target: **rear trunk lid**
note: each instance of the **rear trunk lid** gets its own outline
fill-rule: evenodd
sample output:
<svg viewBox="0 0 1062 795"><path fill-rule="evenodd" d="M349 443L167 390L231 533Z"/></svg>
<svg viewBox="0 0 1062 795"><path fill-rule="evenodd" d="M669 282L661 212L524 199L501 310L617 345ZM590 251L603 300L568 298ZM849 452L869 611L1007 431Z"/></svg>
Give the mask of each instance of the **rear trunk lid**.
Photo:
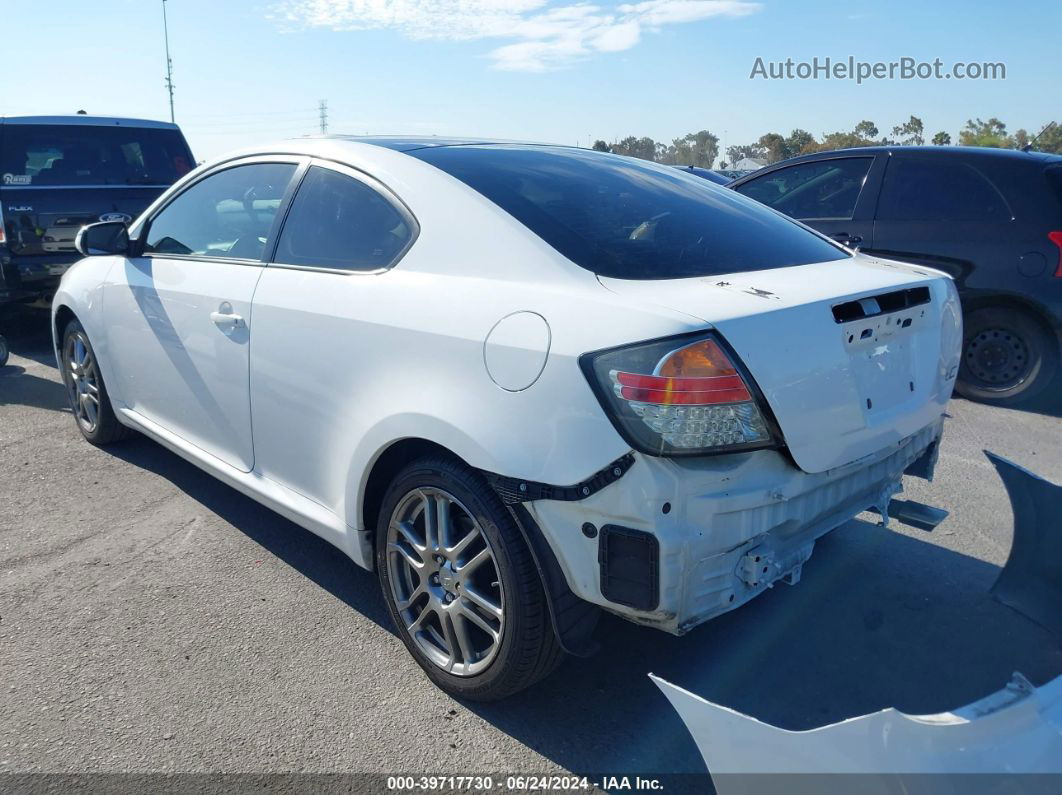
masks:
<svg viewBox="0 0 1062 795"><path fill-rule="evenodd" d="M137 217L166 187L160 186L53 187L32 189L0 185L0 204L3 214L6 243L12 255L19 257L40 256L65 253L74 254L73 238L81 226L103 220L120 220L128 222Z"/></svg>
<svg viewBox="0 0 1062 795"><path fill-rule="evenodd" d="M654 281L599 277L606 289L683 312L702 320L718 330L744 362L778 422L793 460L805 472L823 472L893 447L941 417L949 400L958 368L962 333L958 298L950 278L933 270L858 255L852 259L722 276Z"/></svg>

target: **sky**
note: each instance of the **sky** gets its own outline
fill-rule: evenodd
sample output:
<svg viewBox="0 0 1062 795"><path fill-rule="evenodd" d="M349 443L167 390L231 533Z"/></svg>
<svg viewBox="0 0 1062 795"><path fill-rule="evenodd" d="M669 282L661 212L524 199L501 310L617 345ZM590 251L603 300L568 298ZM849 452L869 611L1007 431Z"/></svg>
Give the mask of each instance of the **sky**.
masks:
<svg viewBox="0 0 1062 795"><path fill-rule="evenodd" d="M804 128L818 137L870 119L885 133L914 114L924 120L927 137L941 129L956 137L968 118L1000 117L1009 128L1035 131L1061 112L1056 30L1062 29L1062 1L1032 0L1022 3L931 0L630 0L626 2L558 0L166 0L177 120L200 161L241 146L319 132L318 102L327 100L329 133L470 135L584 145L635 135L665 141L706 128L728 145L750 143L766 132ZM88 113L169 119L161 0L51 0L44 2L1 1L4 36L0 115ZM849 58L891 62L906 56L922 61L1005 63L1006 80L851 81L749 79L757 57L770 61Z"/></svg>

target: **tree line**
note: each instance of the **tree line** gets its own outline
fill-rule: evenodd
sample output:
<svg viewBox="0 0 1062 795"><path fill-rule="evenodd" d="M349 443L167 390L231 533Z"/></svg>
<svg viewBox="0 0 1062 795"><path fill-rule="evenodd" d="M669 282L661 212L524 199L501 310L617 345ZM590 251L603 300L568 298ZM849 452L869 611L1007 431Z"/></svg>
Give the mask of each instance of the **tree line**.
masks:
<svg viewBox="0 0 1062 795"><path fill-rule="evenodd" d="M882 134L874 121L862 120L851 130L823 134L820 140L804 129L795 129L787 136L774 132L765 133L753 143L728 146L718 167L724 169L744 158L754 158L771 164L796 155L836 149L880 145L926 145L927 137L922 119L912 115L908 120L892 127L890 134ZM673 139L670 144L647 137L629 136L612 144L600 139L595 141L592 148L667 164L712 168L720 153L719 138L707 129ZM1062 124L1051 122L1037 134L1020 128L1011 135L1000 119L993 117L985 121L980 118L969 120L958 134L958 145L1021 149L1031 144L1036 151L1062 153ZM953 144L949 132L939 130L928 139L932 145L945 146Z"/></svg>

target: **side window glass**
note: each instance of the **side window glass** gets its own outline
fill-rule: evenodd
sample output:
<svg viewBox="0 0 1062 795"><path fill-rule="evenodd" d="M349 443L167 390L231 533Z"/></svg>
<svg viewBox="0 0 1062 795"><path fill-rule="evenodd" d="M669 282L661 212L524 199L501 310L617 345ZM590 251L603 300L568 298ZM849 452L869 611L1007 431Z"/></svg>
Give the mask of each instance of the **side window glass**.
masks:
<svg viewBox="0 0 1062 795"><path fill-rule="evenodd" d="M1005 221L1011 219L1011 212L1001 194L987 178L972 166L958 162L944 162L913 158L909 159L894 159L887 168L877 216L878 220L927 221Z"/></svg>
<svg viewBox="0 0 1062 795"><path fill-rule="evenodd" d="M254 260L261 259L266 242L285 190L296 169L295 164L261 163L233 167L203 179L180 194L150 222L144 252L149 253Z"/></svg>
<svg viewBox="0 0 1062 795"><path fill-rule="evenodd" d="M800 220L849 219L853 216L856 204L872 162L871 157L854 157L804 163L777 170L736 188L741 193Z"/></svg>
<svg viewBox="0 0 1062 795"><path fill-rule="evenodd" d="M385 268L393 264L412 239L413 231L403 214L389 201L367 184L332 170L315 166L310 168L293 201L280 236L275 261L282 264L321 267L357 271L367 271Z"/></svg>

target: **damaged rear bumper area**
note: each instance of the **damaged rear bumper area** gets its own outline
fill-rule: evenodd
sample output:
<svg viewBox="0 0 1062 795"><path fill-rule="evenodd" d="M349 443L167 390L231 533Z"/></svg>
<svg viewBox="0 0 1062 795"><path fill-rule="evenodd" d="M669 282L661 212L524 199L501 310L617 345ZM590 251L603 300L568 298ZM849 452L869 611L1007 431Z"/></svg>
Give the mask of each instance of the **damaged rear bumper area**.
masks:
<svg viewBox="0 0 1062 795"><path fill-rule="evenodd" d="M780 581L796 583L817 539L867 509L876 509L887 518L891 497L900 491L904 472L931 478L942 427L941 419L875 456L822 473L811 474L800 471L779 451L761 451L710 458L673 459L636 456L620 481L578 500L535 499L524 503L554 552L574 595L637 622L679 635L728 610L735 609Z"/></svg>
<svg viewBox="0 0 1062 795"><path fill-rule="evenodd" d="M1062 790L1062 675L1037 688L1018 672L1005 687L966 706L941 714L909 715L891 708L805 731L784 730L698 696L650 674L680 716L702 754L719 795L765 795L772 793L829 795L854 792L953 795L1012 793L1054 795ZM1012 551L990 592L1001 602L1062 638L1062 488L986 450L1006 486L1014 514Z"/></svg>

